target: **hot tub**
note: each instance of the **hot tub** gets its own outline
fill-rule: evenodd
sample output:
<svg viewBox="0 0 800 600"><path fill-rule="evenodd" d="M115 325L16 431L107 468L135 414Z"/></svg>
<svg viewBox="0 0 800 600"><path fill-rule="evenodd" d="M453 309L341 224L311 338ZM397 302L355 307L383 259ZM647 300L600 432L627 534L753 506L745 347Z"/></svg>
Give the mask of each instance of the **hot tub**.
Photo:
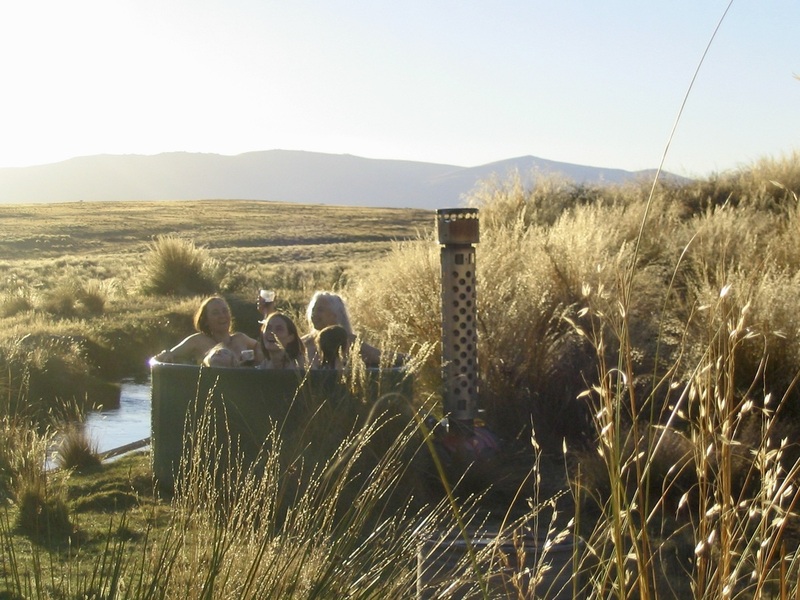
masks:
<svg viewBox="0 0 800 600"><path fill-rule="evenodd" d="M402 369L367 369L358 386L349 385L341 372L323 369L303 371L244 368L214 368L153 362L151 366L152 384L152 421L151 444L153 473L162 488L172 488L178 476L183 452L187 444L196 441L199 415L205 410L213 413L217 422L215 430L219 438L216 460L228 455L231 450L240 454L246 465L257 460L271 432L277 432L287 461L300 460L318 462L329 458L344 438L370 418L386 418L394 424L383 429L380 435L395 436L413 420L411 405L413 388L412 378Z"/></svg>

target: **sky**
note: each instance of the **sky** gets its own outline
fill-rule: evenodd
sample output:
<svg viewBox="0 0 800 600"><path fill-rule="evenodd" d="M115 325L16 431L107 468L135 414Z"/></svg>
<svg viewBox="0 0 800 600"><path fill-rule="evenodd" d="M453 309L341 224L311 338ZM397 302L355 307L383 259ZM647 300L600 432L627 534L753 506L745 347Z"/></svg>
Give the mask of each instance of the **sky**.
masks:
<svg viewBox="0 0 800 600"><path fill-rule="evenodd" d="M583 165L634 170L658 167L692 177L747 167L760 159L785 157L800 148L800 3L795 0L491 0L116 0L27 0L1 3L0 18L0 167L29 166L97 154L152 154L180 151L233 155L252 151L284 149L472 166L528 155Z"/></svg>

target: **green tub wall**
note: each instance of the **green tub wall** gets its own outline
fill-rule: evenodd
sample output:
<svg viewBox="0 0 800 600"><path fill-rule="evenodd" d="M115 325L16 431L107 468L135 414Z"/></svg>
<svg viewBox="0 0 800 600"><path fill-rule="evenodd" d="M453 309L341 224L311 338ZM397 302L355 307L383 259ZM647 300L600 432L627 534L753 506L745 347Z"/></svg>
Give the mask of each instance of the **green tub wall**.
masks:
<svg viewBox="0 0 800 600"><path fill-rule="evenodd" d="M227 430L246 460L253 460L274 427L280 428L284 453L312 460L325 460L353 428L362 422L371 407L365 404L379 400L379 411L398 418L383 434L390 436L399 431L413 418L411 407L413 382L401 369L366 369L367 391L355 395L342 383L341 374L330 370L315 370L307 371L213 368L161 363L151 364L152 388L152 416L151 449L153 473L160 486L171 489L174 485L185 444L196 434L194 422L186 416L193 414L198 400L207 400L218 414L224 414Z"/></svg>

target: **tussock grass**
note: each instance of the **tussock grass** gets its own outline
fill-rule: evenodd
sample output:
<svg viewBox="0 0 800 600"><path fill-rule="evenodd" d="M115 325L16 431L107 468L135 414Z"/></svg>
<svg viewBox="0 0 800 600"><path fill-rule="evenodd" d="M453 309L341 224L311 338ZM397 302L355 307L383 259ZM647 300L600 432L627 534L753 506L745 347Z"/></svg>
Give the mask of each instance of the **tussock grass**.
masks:
<svg viewBox="0 0 800 600"><path fill-rule="evenodd" d="M283 432L277 427L265 442L261 461L243 461L212 410L200 403L195 435L187 437L181 471L166 519L155 531L135 533L129 529L127 513L108 521L105 547L92 559L73 562L42 554L44 545L31 548L38 568L28 572L13 551L16 544L4 544L3 561L9 568L3 576L8 591L34 599L69 593L76 596L113 595L124 588L126 597L149 597L156 589L160 598L182 593L190 597L226 598L261 597L300 598L391 598L412 596L416 585L416 554L419 535L431 535L436 527L456 527L444 504L421 512L412 506L407 488L408 452L418 451L420 441L413 421L398 429L396 421L378 410L354 429L342 428L343 440L309 452L302 449L314 446L320 430L313 427L304 432ZM94 505L95 494L83 490L74 505L85 511ZM93 541L79 529L74 536L86 547ZM13 539L7 524L0 521L0 532L5 540ZM328 428L339 422L323 416ZM53 523L45 536L56 535ZM138 511L134 502L125 511Z"/></svg>
<svg viewBox="0 0 800 600"><path fill-rule="evenodd" d="M599 510L595 515L588 509L583 522L593 524L585 539L598 558L592 581L594 595L651 597L758 597L765 593L793 594L797 583L787 582L781 574L792 569L797 542L796 487L798 427L794 409L796 362L786 359L785 337L776 328L788 324L776 284L784 285L793 278L750 233L757 230L780 232L793 218L790 210L777 217L775 211L754 210L752 197L746 203L721 205L680 223L688 233L677 237L690 240L681 252L668 288L663 288L658 341L665 359L663 366L647 364L652 384L643 389L637 387L643 349L635 335L641 331L642 315L634 309L642 283L628 276L629 293L617 292L618 310L609 313L605 298L587 297L578 319L568 321L595 349L598 377L588 391L598 434L597 453L579 458L576 483L577 494ZM776 361L789 370L782 376L771 368L773 347ZM637 263L628 274L634 276L648 265ZM680 337L669 332L681 333L670 323L684 323Z"/></svg>
<svg viewBox="0 0 800 600"><path fill-rule="evenodd" d="M482 210L477 259L481 393L490 427L502 436L506 447L531 455L530 438L534 434L543 456L557 456L569 466L575 521L543 529L553 539L565 531L581 542L573 551L581 589L592 597L693 598L793 596L798 593L797 461L800 454L799 328L795 303L800 262L797 155L761 161L748 169L687 183L639 184L616 187L575 187L552 178L526 190L515 178L477 189L471 201ZM272 438L262 465L270 478L239 470L220 495L195 476L176 496L179 518L153 552L129 569L147 575L139 580L223 598L264 583L293 595L393 595L411 582L407 523L399 514L433 528L436 522L410 510L369 513L332 474L349 476L361 471L366 429L355 431L333 462L337 469L303 464L304 486L289 485L287 462L269 462L287 450L284 439ZM336 288L347 298L357 330L371 343L406 352L416 371L416 404L426 409L434 405L439 393L439 262L430 213L428 230L390 243L386 238L366 266L348 262L342 240L329 239L333 259L282 267L281 258L310 262L313 244L292 246L297 236L282 235L280 247L259 250L252 237L227 233L207 249L228 268L227 289L250 306L259 287L277 287L291 314L299 316L312 286ZM64 337L77 330L114 348L140 337L157 350L185 334L198 298L149 298L130 288L125 297L109 295L103 313L116 315L118 330L101 329L98 318L75 316L51 320L33 310L17 313L26 328L40 335L54 327ZM14 274L14 286L28 285L32 299L55 283L42 266L30 262ZM489 589L479 557L467 551L463 581L467 589L486 598ZM532 491L517 482L542 476L523 469L504 483L526 498ZM374 508L393 480L387 467L375 474ZM44 365L46 356L40 347L25 348L27 364ZM440 510L442 528L460 531L449 510ZM370 556L352 541L376 543L387 540ZM56 236L41 239L52 249L70 242ZM103 271L101 264L87 265L87 281ZM486 481L502 475L494 466L479 475ZM523 597L528 582L521 578L511 592ZM248 238L254 246L236 249L224 245ZM278 557L276 541L297 551ZM120 265L117 272L135 282L134 271ZM383 573L400 587L382 587ZM335 559L351 551L352 565ZM493 554L513 558L506 546ZM18 323L6 328L21 339ZM209 482L235 475L215 473ZM381 533L372 539L367 522Z"/></svg>
<svg viewBox="0 0 800 600"><path fill-rule="evenodd" d="M201 421L195 443L188 448L174 502L181 530L193 531L191 545L182 549L167 583L170 589L188 589L192 595L212 594L217 598L249 596L259 590L270 590L279 597L402 597L414 586L414 537L410 533L415 521L403 518L403 511L382 514L382 507L400 481L405 466L400 460L404 445L413 441L411 430L396 438L386 454L380 456L369 477L357 470L364 452L368 452L380 428L388 424L376 421L355 432L327 457L317 455L321 462L307 462L293 454L282 456L284 449L277 431L267 441L263 463L255 471L228 454L222 469L208 467L220 463L207 461L208 455L217 455L220 442L212 415ZM362 482L356 495L348 490L354 479ZM210 576L197 578L198 569ZM307 440L313 440L312 432L306 432Z"/></svg>
<svg viewBox="0 0 800 600"><path fill-rule="evenodd" d="M3 467L2 496L16 507L16 516L13 524L22 534L35 538L62 538L72 532L72 525L66 499L63 479L49 476L43 469L48 450L53 440L51 431L38 432L32 428L30 423L20 419L13 420L5 418L0 435L0 463Z"/></svg>
<svg viewBox="0 0 800 600"><path fill-rule="evenodd" d="M222 277L219 264L205 249L197 247L193 241L170 236L159 236L152 242L149 255L145 261L142 289L146 294L171 295L208 295L217 291Z"/></svg>
<svg viewBox="0 0 800 600"><path fill-rule="evenodd" d="M39 303L40 307L45 311L57 317L75 317L78 311L77 300L79 288L77 282L69 279L65 279L58 282L55 287L43 295Z"/></svg>
<svg viewBox="0 0 800 600"><path fill-rule="evenodd" d="M4 500L13 497L14 487L18 481L26 476L33 477L38 474L38 470L32 466L28 457L31 446L31 439L34 433L29 431L17 420L5 416L2 421L2 427L0 427L0 492Z"/></svg>
<svg viewBox="0 0 800 600"><path fill-rule="evenodd" d="M112 406L119 401L119 386L100 379L98 365L103 363L104 349L82 336L29 333L21 337L5 340L5 344L0 346L0 360L5 366L7 392L3 409L6 415L29 418L47 424L51 415L59 413L64 406L72 405L84 408L102 404Z"/></svg>
<svg viewBox="0 0 800 600"><path fill-rule="evenodd" d="M583 561L593 597L750 597L764 592L794 594L798 586L779 575L795 568L798 524L795 512L800 396L797 389L799 328L793 302L797 278L797 204L796 157L781 161L763 161L751 169L678 186L670 183L656 188L654 197L645 185L580 193L580 201L564 200L572 190L549 180L541 190L557 200L550 203L515 180L477 190L473 202L481 208L481 241L477 246L481 374L491 424L507 438L524 439L533 429L546 452L559 452L564 441L573 476L581 532L593 561ZM372 308L376 290L393 288L404 298L414 288L424 298L435 293L438 266L431 249L397 245L383 269L376 269L357 289L355 314L376 333L387 327L388 318ZM438 327L413 305L402 311L406 344L426 334L408 323L428 321L426 342L437 343ZM381 304L398 306L389 292L376 292Z"/></svg>
<svg viewBox="0 0 800 600"><path fill-rule="evenodd" d="M61 433L55 459L56 464L63 469L84 469L97 466L101 464L97 443L89 438L84 428L79 425L70 425Z"/></svg>
<svg viewBox="0 0 800 600"><path fill-rule="evenodd" d="M26 483L22 484L16 494L16 500L18 508L16 526L24 533L35 538L60 538L65 537L71 533L73 529L68 508L64 496L52 490L46 486L44 481L38 481L31 484Z"/></svg>
<svg viewBox="0 0 800 600"><path fill-rule="evenodd" d="M27 312L33 308L33 303L30 292L26 287L18 287L16 288L11 288L5 291L0 299L0 315L3 317L12 317L21 313Z"/></svg>
<svg viewBox="0 0 800 600"><path fill-rule="evenodd" d="M486 405L507 413L507 423L528 421L532 406L550 424L588 383L597 380L596 348L569 323L591 331L586 309L602 314L600 350L610 359L619 350L620 338L631 336L633 367L629 384L651 390L665 373L677 368L686 379L706 342L697 327L704 317L697 309L734 278L750 290L759 290L759 320L773 344L796 329L791 316L779 308L790 295L798 258L797 245L789 241L798 224L791 156L787 161L758 163L751 171L734 174L750 182L740 193L744 196L781 188L785 207L782 211L765 210L759 202L697 204L697 196L710 196L706 188L715 180L663 184L651 199L649 182L616 187L579 188L551 178L528 190L513 176L507 182L491 181L475 191L470 201L481 210L481 241L477 246L481 373L487 392ZM386 259L345 290L353 305L354 320L373 336L394 326L393 334L406 348L422 341L438 343L438 261L434 240L423 236L419 241L396 245ZM793 341L782 349L770 348L775 357L794 354ZM561 423L576 422L574 411L568 410ZM776 286L778 280L789 286L784 297ZM650 217L643 224L641 217L649 200ZM632 276L634 293L627 296L628 276ZM756 184L761 175L771 178L763 185ZM631 319L633 326L623 327L623 318ZM414 293L421 299L418 303L408 300ZM543 439L543 447L559 446ZM762 313L768 304L775 314Z"/></svg>
<svg viewBox="0 0 800 600"><path fill-rule="evenodd" d="M414 355L421 351L425 358L416 383L421 383L429 393L436 389L433 384L439 379L440 357L442 351L430 352L432 348L440 349L441 323L441 296L439 257L438 247L431 237L421 238L415 240L397 243L379 266L366 272L347 289L344 297L351 308L351 316L358 329L370 340L385 340L385 344L393 346Z"/></svg>
<svg viewBox="0 0 800 600"><path fill-rule="evenodd" d="M103 314L107 300L106 286L97 280L82 282L78 278L68 277L59 280L54 287L41 295L37 304L37 308L56 317L63 318L99 316Z"/></svg>

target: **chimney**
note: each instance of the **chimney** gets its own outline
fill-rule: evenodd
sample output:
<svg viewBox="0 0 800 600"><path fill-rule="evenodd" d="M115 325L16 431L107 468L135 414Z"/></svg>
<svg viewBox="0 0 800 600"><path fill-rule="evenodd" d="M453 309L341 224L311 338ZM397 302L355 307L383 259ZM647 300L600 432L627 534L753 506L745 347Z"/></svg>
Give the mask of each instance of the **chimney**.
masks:
<svg viewBox="0 0 800 600"><path fill-rule="evenodd" d="M437 213L438 236L441 249L442 321L442 367L444 416L471 427L478 414L477 406L479 386L477 355L476 288L476 269L475 246L479 241L478 209L439 209Z"/></svg>

